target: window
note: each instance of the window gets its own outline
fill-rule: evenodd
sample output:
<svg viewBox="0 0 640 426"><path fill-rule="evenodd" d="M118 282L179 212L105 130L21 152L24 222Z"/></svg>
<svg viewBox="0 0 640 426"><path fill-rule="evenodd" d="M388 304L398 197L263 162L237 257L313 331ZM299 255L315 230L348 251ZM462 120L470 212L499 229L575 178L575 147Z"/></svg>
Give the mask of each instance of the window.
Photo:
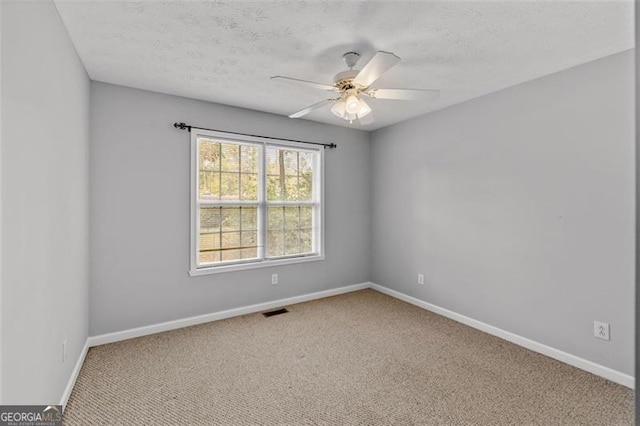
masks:
<svg viewBox="0 0 640 426"><path fill-rule="evenodd" d="M323 259L322 222L322 149L289 142L192 129L191 141L192 151L191 274L195 275L305 261Z"/></svg>

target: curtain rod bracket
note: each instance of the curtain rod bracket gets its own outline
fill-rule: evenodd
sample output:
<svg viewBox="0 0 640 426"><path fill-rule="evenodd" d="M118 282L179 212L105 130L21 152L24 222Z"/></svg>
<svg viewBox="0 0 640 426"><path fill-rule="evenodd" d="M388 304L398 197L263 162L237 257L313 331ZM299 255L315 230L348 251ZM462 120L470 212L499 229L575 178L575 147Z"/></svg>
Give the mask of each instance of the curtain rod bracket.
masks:
<svg viewBox="0 0 640 426"><path fill-rule="evenodd" d="M183 130L192 131L192 128L203 130L222 132L238 135L257 137L275 140L280 140L308 144L317 145L332 149L337 148L337 145L334 143L325 143L304 141L291 139L279 138L241 133L221 130L204 128L188 125L183 122L175 122L173 126L178 129Z"/></svg>

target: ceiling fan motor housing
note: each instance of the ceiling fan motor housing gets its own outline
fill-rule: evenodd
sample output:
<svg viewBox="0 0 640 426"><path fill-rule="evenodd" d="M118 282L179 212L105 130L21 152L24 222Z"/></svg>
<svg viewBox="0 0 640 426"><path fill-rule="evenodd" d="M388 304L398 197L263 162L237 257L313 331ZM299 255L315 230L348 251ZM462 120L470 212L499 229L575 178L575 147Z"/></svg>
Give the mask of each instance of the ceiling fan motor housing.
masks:
<svg viewBox="0 0 640 426"><path fill-rule="evenodd" d="M334 83L335 87L341 91L345 91L358 88L362 89L361 87L357 87L353 82L353 80L358 74L361 71L359 70L350 69L339 73L335 75L334 79Z"/></svg>

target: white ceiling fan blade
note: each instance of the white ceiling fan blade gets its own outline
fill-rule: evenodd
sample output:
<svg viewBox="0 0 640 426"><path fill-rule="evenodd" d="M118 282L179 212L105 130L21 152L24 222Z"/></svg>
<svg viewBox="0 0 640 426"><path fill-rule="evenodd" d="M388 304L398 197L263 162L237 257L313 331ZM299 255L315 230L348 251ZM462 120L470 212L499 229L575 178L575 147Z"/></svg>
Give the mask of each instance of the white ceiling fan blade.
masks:
<svg viewBox="0 0 640 426"><path fill-rule="evenodd" d="M378 51L375 55L364 67L354 79L354 83L355 83L361 86L368 87L389 69L399 62L400 58L391 52Z"/></svg>
<svg viewBox="0 0 640 426"><path fill-rule="evenodd" d="M374 118L373 113L370 113L364 116L365 117L358 118L360 124L364 126L370 124L374 123L375 119Z"/></svg>
<svg viewBox="0 0 640 426"><path fill-rule="evenodd" d="M372 98L379 99L409 100L428 100L435 99L439 96L440 92L439 90L422 89L373 89L367 92Z"/></svg>
<svg viewBox="0 0 640 426"><path fill-rule="evenodd" d="M312 105L293 114L289 115L289 118L299 118L308 114L313 111L318 109L325 105L325 104L334 101L331 99L326 99Z"/></svg>
<svg viewBox="0 0 640 426"><path fill-rule="evenodd" d="M274 80L284 81L294 83L300 84L312 87L323 90L332 91L336 91L335 87L330 85L309 81L293 78L281 76L272 76L271 79Z"/></svg>

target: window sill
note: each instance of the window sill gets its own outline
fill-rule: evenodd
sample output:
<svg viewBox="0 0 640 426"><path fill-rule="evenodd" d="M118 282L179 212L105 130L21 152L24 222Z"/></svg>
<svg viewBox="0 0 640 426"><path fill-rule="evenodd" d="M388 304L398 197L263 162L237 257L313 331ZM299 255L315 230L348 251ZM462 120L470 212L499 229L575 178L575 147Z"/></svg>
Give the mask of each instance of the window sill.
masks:
<svg viewBox="0 0 640 426"><path fill-rule="evenodd" d="M314 255L312 256L299 257L271 260L267 260L253 263L237 264L221 266L215 266L192 269L188 272L190 276L199 276L213 274L262 268L280 266L292 264L311 262L324 260L324 255Z"/></svg>

